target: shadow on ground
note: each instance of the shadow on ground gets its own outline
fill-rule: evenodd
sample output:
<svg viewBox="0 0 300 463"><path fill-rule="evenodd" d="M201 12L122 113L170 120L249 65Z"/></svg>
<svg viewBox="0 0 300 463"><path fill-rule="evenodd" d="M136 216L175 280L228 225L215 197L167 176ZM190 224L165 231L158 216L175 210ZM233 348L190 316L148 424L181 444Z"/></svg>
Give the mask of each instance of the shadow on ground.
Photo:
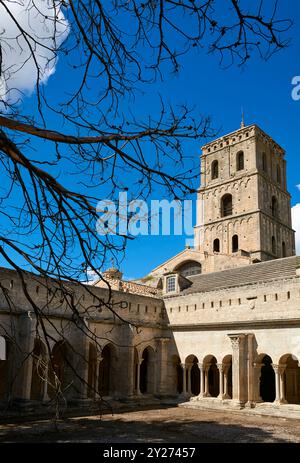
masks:
<svg viewBox="0 0 300 463"><path fill-rule="evenodd" d="M272 442L300 442L300 426L294 422L289 423L285 420L277 420L275 425L270 420L264 421L260 418L256 424L254 419L236 418L225 415L216 415L212 412L184 410L179 408L168 408L168 409L141 411L122 413L114 415L104 415L100 420L98 416L78 418L70 418L57 422L57 429L54 423L48 420L30 422L0 424L0 442L85 442L108 443L207 443Z"/></svg>

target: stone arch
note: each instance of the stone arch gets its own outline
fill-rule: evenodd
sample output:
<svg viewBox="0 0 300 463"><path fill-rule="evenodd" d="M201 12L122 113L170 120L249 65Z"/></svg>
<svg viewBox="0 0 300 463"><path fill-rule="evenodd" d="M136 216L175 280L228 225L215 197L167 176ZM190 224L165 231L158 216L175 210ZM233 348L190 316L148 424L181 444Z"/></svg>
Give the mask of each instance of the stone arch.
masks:
<svg viewBox="0 0 300 463"><path fill-rule="evenodd" d="M219 395L219 371L217 365L217 360L215 356L210 354L204 358L203 363L204 368L206 377L207 388L206 393L207 396L216 397Z"/></svg>
<svg viewBox="0 0 300 463"><path fill-rule="evenodd" d="M200 262L193 260L187 260L183 262L182 262L175 267L174 270L178 271L182 276L187 277L193 275L201 274L202 270L202 266Z"/></svg>
<svg viewBox="0 0 300 463"><path fill-rule="evenodd" d="M51 399L58 395L62 393L67 397L71 396L74 389L73 385L74 373L72 363L73 358L72 354L72 350L67 341L62 340L55 343L52 349L51 355L51 359L49 363L49 373L48 390L48 394Z"/></svg>
<svg viewBox="0 0 300 463"><path fill-rule="evenodd" d="M300 370L298 358L294 354L288 353L290 354L285 354L280 358L279 363L280 372L282 376L282 382L283 390L281 390L281 401L285 403L294 404L300 404Z"/></svg>
<svg viewBox="0 0 300 463"><path fill-rule="evenodd" d="M140 372L140 392L143 394L153 394L155 391L155 372L156 374L155 365L155 351L151 346L147 346L143 351L141 359Z"/></svg>
<svg viewBox="0 0 300 463"><path fill-rule="evenodd" d="M117 379L117 370L116 366L117 360L117 355L115 346L111 343L107 343L102 349L101 354L101 359L99 364L98 383L98 391L101 396L112 396L116 393Z"/></svg>
<svg viewBox="0 0 300 463"><path fill-rule="evenodd" d="M32 363L32 370L31 385L30 400L43 400L44 396L45 386L45 382L47 385L47 363L48 363L45 344L43 343L41 339L36 338L34 342L34 347L32 353L33 362Z"/></svg>
<svg viewBox="0 0 300 463"><path fill-rule="evenodd" d="M276 396L275 375L272 358L268 354L263 353L258 356L257 363L260 367L259 390L259 396L263 402L274 402Z"/></svg>

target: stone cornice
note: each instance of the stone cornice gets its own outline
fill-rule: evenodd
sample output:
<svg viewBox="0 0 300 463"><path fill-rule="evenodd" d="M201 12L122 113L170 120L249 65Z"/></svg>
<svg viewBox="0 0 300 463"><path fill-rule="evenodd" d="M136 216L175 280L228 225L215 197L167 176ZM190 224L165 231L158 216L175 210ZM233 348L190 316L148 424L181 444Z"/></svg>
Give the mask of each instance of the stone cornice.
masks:
<svg viewBox="0 0 300 463"><path fill-rule="evenodd" d="M235 321L221 322L202 323L188 324L170 324L169 329L175 332L178 331L202 331L211 330L244 329L261 329L284 328L293 326L300 327L300 318L292 319L266 319L256 320L248 321L250 320L241 321L233 320Z"/></svg>

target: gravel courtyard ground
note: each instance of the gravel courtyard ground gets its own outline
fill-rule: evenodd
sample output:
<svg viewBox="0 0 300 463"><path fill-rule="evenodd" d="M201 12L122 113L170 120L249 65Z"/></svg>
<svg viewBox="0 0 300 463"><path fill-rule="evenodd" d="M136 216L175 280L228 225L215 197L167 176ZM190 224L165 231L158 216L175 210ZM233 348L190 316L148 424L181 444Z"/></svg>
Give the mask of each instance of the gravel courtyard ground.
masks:
<svg viewBox="0 0 300 463"><path fill-rule="evenodd" d="M71 418L58 422L58 429L56 429L54 423L48 420L24 421L17 423L10 423L0 424L0 442L84 442L107 443L216 443L265 442L300 443L300 420L280 418L244 415L240 413L219 411L197 410L172 407L160 409L143 410L103 415L101 420L98 416L90 416Z"/></svg>

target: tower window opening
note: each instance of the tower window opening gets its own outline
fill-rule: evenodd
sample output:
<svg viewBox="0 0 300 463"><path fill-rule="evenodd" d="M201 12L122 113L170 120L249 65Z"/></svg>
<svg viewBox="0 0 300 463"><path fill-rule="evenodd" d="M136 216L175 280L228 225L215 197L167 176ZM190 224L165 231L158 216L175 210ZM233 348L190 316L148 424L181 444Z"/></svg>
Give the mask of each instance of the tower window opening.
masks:
<svg viewBox="0 0 300 463"><path fill-rule="evenodd" d="M218 161L216 160L212 162L211 171L211 176L212 180L215 179L217 179L219 175L219 168Z"/></svg>
<svg viewBox="0 0 300 463"><path fill-rule="evenodd" d="M238 252L239 246L239 242L238 235L234 235L232 238L232 251L233 253Z"/></svg>
<svg viewBox="0 0 300 463"><path fill-rule="evenodd" d="M221 213L222 217L224 217L232 215L232 196L231 194L227 194L223 196L221 202Z"/></svg>
<svg viewBox="0 0 300 463"><path fill-rule="evenodd" d="M236 163L237 165L237 170L239 171L244 169L244 153L245 152L241 151L237 153Z"/></svg>
<svg viewBox="0 0 300 463"><path fill-rule="evenodd" d="M273 196L272 199L272 207L271 205L272 212L272 216L274 217L278 217L278 204L277 200L275 196Z"/></svg>
<svg viewBox="0 0 300 463"><path fill-rule="evenodd" d="M220 241L219 239L215 239L213 243L213 252L215 252L219 253L220 251Z"/></svg>

